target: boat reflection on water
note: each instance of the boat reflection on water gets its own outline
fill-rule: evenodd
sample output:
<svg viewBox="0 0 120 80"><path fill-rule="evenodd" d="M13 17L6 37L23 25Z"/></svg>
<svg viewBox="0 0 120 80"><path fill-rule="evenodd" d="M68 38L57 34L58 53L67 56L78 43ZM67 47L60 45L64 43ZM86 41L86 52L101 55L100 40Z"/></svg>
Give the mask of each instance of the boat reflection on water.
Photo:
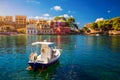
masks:
<svg viewBox="0 0 120 80"><path fill-rule="evenodd" d="M28 71L29 76L32 76L30 77L28 78L34 80L35 79L46 80L50 80L52 77L53 76L55 75L57 69L60 65L60 62L58 60L55 64L51 65L47 68L43 70L42 69L36 70L38 71L34 71L32 70Z"/></svg>

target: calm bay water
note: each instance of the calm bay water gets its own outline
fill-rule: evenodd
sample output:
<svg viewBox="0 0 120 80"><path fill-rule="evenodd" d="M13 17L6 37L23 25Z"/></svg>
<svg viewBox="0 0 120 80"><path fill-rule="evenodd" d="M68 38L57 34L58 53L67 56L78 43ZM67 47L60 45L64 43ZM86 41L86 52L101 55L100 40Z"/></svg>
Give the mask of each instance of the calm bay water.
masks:
<svg viewBox="0 0 120 80"><path fill-rule="evenodd" d="M120 36L91 36L73 35L67 35L63 36L57 35L32 35L30 36L23 35L19 36L0 36L0 80L120 80ZM33 72L35 71L27 71L26 68L28 66L27 62L28 62L29 55L31 52L31 46L30 44L35 41L44 41L42 40L47 39L47 41L51 41L55 42L57 47L62 49L62 53L58 63L55 64L46 69L44 72L39 71Z"/></svg>

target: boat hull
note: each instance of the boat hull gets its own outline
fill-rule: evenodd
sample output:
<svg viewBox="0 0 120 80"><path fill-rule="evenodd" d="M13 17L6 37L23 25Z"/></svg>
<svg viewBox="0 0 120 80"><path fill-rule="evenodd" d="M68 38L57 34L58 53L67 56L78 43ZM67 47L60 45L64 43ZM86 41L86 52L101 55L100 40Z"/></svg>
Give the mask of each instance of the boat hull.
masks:
<svg viewBox="0 0 120 80"><path fill-rule="evenodd" d="M32 68L34 70L46 68L51 65L56 63L57 61L58 63L58 59L54 61L46 64L38 63L36 62L28 63Z"/></svg>

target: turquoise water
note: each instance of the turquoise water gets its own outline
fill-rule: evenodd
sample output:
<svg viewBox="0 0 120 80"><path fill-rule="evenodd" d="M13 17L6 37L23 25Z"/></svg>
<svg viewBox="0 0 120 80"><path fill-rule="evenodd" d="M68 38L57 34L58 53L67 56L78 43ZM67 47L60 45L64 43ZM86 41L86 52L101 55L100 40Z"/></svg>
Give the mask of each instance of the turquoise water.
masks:
<svg viewBox="0 0 120 80"><path fill-rule="evenodd" d="M34 35L30 36L23 35L19 36L0 36L0 80L120 80L120 36L91 36L73 35L67 35L63 36L57 35L59 36L53 35ZM55 42L57 47L62 49L62 53L58 63L55 64L49 67L44 71L35 71L37 72L31 71L27 71L26 68L28 66L27 61L28 63L28 57L31 51L31 46L30 44L35 41L43 41L44 39Z"/></svg>

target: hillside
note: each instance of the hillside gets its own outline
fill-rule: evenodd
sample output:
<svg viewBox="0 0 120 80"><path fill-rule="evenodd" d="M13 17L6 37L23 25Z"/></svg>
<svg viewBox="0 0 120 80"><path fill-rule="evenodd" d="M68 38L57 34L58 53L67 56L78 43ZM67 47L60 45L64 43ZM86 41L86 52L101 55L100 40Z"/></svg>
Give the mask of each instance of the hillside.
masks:
<svg viewBox="0 0 120 80"><path fill-rule="evenodd" d="M102 20L100 21L94 22L84 25L84 26L81 30L84 32L82 33L89 34L99 34L97 33L102 34L112 34L110 35L115 34L120 34L120 17L116 17L111 19L106 20Z"/></svg>

